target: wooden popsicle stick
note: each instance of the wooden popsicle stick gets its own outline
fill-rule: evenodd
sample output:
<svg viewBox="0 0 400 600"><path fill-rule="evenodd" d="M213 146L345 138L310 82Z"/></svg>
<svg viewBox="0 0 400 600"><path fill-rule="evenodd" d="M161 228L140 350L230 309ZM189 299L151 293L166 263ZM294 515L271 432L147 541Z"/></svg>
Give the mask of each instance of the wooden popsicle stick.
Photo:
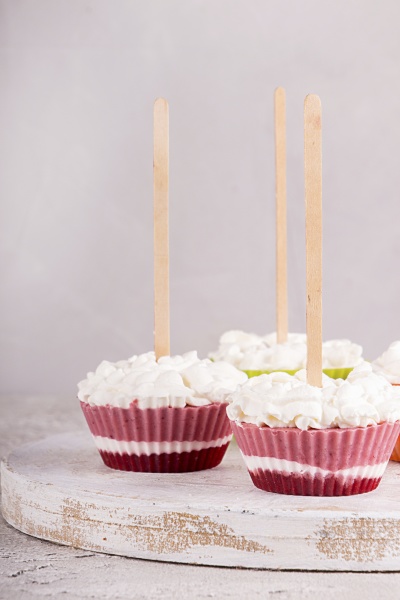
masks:
<svg viewBox="0 0 400 600"><path fill-rule="evenodd" d="M169 236L168 203L169 181L169 115L168 102L162 98L157 98L154 104L154 155L153 167L154 189L154 346L156 359L170 354L170 320L169 297Z"/></svg>
<svg viewBox="0 0 400 600"><path fill-rule="evenodd" d="M322 387L322 163L321 140L321 103L319 97L311 94L305 98L304 107L304 144L305 178L306 235L306 288L307 292L306 311L307 351L307 383L314 386Z"/></svg>
<svg viewBox="0 0 400 600"><path fill-rule="evenodd" d="M288 333L288 311L287 288L287 219L286 196L286 103L285 90L281 86L275 90L274 101L275 143L275 174L276 196L276 319L277 343L283 343L287 341Z"/></svg>

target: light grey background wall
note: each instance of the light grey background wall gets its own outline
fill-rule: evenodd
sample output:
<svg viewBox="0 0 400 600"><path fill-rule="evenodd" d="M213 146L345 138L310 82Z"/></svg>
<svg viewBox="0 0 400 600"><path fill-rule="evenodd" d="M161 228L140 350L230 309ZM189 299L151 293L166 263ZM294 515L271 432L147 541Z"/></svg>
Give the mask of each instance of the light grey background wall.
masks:
<svg viewBox="0 0 400 600"><path fill-rule="evenodd" d="M196 347L202 356L216 345L220 333L232 327L261 333L275 330L274 285L274 218L273 89L279 84L287 89L290 330L305 330L303 147L303 98L309 91L320 94L323 106L324 188L324 338L347 337L364 344L366 357L374 357L400 335L400 213L399 204L400 68L399 3L395 0L325 0L0 0L1 63L0 112L1 392L75 393L76 383L104 357L113 360L152 349L152 102L160 94L170 101L171 157L171 266L172 352L179 353Z"/></svg>

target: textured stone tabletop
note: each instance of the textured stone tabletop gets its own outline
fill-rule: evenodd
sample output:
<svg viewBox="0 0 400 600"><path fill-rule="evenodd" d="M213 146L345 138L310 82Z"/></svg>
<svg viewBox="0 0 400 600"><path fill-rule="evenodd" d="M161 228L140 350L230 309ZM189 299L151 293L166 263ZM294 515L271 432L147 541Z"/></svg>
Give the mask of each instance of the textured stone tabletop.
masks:
<svg viewBox="0 0 400 600"><path fill-rule="evenodd" d="M252 597L256 598L305 599L321 595L327 600L339 597L357 599L381 597L390 600L400 598L400 573L373 574L363 573L335 573L258 571L194 566L136 560L79 550L73 548L60 546L24 535L6 524L1 517L0 527L1 551L0 576L0 598L13 600L39 598L73 598L123 599L162 598L166 600L182 598L237 598ZM85 426L75 399L47 397L3 398L0 402L0 452L2 456L23 443L39 439L49 434L68 430L81 429Z"/></svg>

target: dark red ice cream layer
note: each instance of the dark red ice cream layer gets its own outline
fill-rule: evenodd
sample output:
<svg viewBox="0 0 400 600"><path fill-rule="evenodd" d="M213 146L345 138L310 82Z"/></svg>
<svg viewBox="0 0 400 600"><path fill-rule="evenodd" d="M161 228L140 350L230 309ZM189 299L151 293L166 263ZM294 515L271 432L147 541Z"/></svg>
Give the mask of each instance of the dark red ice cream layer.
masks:
<svg viewBox="0 0 400 600"><path fill-rule="evenodd" d="M343 476L328 475L330 476L303 474L285 474L279 471L257 470L249 473L255 486L260 489L269 492L291 495L312 496L345 496L369 492L375 489L379 483L382 477L374 478L364 478L350 479L346 480Z"/></svg>
<svg viewBox="0 0 400 600"><path fill-rule="evenodd" d="M223 458L229 444L223 446L188 452L176 453L168 453L145 455L133 455L113 453L103 451L99 451L105 465L111 468L119 470L140 472L165 473L190 472L213 468L219 465Z"/></svg>
<svg viewBox="0 0 400 600"><path fill-rule="evenodd" d="M82 409L91 432L94 436L100 436L121 441L151 442L156 441L162 442L181 441L210 441L225 437L231 434L231 428L226 412L227 403L215 403L199 407L186 406L182 408L175 408L169 407L142 409L135 404L131 404L128 408L105 406L92 406L85 402L81 402Z"/></svg>
<svg viewBox="0 0 400 600"><path fill-rule="evenodd" d="M297 428L277 428L261 427L251 424L231 422L232 428L242 453L249 456L261 456L287 460L332 471L350 468L355 466L372 465L388 461L395 444L400 428L400 423L384 423L374 426L343 429L301 430Z"/></svg>

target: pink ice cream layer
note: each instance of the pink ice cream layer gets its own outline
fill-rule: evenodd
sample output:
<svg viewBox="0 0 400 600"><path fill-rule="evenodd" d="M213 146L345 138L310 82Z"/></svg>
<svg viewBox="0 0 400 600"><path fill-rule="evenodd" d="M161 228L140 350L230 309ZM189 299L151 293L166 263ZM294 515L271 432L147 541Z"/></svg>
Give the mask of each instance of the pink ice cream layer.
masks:
<svg viewBox="0 0 400 600"><path fill-rule="evenodd" d="M244 455L277 458L321 468L325 470L334 471L351 468L357 466L377 464L389 459L400 425L396 423L383 423L376 426L349 428L333 428L317 430L301 430L297 428L277 428L261 427L251 424L231 422L231 424L241 450Z"/></svg>
<svg viewBox="0 0 400 600"><path fill-rule="evenodd" d="M252 424L230 422L250 475L256 487L268 492L297 495L338 496L365 493L373 490L378 486L392 451L400 429L400 423L382 423L378 425L361 428L310 430L305 431L295 428L280 428L258 427Z"/></svg>
<svg viewBox="0 0 400 600"><path fill-rule="evenodd" d="M162 442L185 441L211 441L232 434L228 418L226 414L227 403L214 403L201 407L186 406L182 408L167 407L142 409L133 401L129 408L106 406L92 406L84 402L80 404L91 432L95 436L105 437L117 440L144 442L158 441Z"/></svg>
<svg viewBox="0 0 400 600"><path fill-rule="evenodd" d="M220 463L225 453L232 435L229 419L226 414L227 403L216 403L199 407L188 406L181 408L166 407L142 409L133 401L129 408L106 406L93 406L81 401L81 406L96 445L105 464L114 469L145 472L181 472L201 470L215 467Z"/></svg>

